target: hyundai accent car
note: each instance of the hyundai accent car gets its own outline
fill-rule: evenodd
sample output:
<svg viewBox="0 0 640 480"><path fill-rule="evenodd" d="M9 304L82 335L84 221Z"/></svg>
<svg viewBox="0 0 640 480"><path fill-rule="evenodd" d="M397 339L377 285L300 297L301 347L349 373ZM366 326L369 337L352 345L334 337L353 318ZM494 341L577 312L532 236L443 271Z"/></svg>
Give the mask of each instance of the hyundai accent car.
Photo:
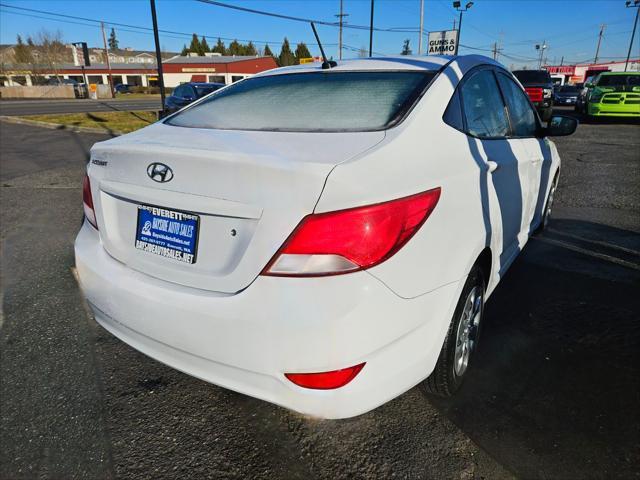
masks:
<svg viewBox="0 0 640 480"><path fill-rule="evenodd" d="M369 411L421 383L429 392L445 396L455 393L474 364L486 300L531 236L549 217L560 170L559 152L547 136L572 134L578 121L557 115L544 128L523 88L503 66L482 56L352 59L327 70L315 63L267 71L229 86L142 130L93 145L83 189L85 220L74 245L79 282L98 323L125 342L154 359L206 381L316 417L343 419Z"/></svg>

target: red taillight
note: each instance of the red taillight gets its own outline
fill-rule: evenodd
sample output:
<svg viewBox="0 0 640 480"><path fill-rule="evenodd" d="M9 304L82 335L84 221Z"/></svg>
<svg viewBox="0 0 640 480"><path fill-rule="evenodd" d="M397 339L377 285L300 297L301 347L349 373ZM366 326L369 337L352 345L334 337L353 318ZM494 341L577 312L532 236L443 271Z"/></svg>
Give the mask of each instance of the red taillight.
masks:
<svg viewBox="0 0 640 480"><path fill-rule="evenodd" d="M90 181L88 175L85 175L83 182L83 202L84 212L85 216L91 225L98 229L95 213L92 197Z"/></svg>
<svg viewBox="0 0 640 480"><path fill-rule="evenodd" d="M333 371L317 373L286 373L285 377L298 386L311 389L319 389L323 390L340 388L346 385L353 380L364 367L365 363L343 369Z"/></svg>
<svg viewBox="0 0 640 480"><path fill-rule="evenodd" d="M528 88L525 88L525 90L532 102L538 102L543 100L543 89L538 87L532 87Z"/></svg>
<svg viewBox="0 0 640 480"><path fill-rule="evenodd" d="M414 235L436 206L440 196L440 187L422 193L383 203L326 213L308 215L300 223L264 270L263 275L296 276L313 276L338 274L369 268L382 262L394 254Z"/></svg>

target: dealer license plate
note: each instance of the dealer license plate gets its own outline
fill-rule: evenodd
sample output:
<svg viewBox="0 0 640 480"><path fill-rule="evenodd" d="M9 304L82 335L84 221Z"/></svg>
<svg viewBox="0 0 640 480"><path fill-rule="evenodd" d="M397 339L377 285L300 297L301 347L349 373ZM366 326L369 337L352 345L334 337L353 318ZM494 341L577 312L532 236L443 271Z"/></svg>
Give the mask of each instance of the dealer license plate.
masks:
<svg viewBox="0 0 640 480"><path fill-rule="evenodd" d="M139 205L135 243L135 248L188 264L196 263L199 222L199 216L195 214L153 206Z"/></svg>

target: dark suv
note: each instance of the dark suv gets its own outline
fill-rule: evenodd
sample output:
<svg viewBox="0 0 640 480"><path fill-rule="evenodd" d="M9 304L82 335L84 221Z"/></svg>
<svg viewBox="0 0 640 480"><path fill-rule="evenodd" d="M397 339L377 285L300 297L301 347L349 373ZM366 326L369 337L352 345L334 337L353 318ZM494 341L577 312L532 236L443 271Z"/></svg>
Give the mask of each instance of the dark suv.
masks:
<svg viewBox="0 0 640 480"><path fill-rule="evenodd" d="M170 114L175 112L198 99L225 86L225 84L219 83L190 82L182 84L175 88L171 96L166 98L165 107L166 112Z"/></svg>
<svg viewBox="0 0 640 480"><path fill-rule="evenodd" d="M545 70L517 70L512 72L517 78L520 81L543 121L547 121L551 118L553 109L553 83L549 73Z"/></svg>

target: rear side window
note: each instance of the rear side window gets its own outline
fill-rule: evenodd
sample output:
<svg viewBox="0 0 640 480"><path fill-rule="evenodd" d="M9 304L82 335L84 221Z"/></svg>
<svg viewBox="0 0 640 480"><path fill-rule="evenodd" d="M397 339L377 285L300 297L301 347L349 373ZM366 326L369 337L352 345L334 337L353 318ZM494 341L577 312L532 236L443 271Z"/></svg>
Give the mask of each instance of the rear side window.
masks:
<svg viewBox="0 0 640 480"><path fill-rule="evenodd" d="M176 126L199 128L280 131L357 131L382 129L390 125L413 104L434 76L436 72L329 72L296 73L255 77L232 85L168 119L165 123Z"/></svg>
<svg viewBox="0 0 640 480"><path fill-rule="evenodd" d="M505 99L510 116L512 131L512 135L519 137L532 137L536 135L537 129L537 124L534 111L525 92L512 80L500 72L497 77Z"/></svg>
<svg viewBox="0 0 640 480"><path fill-rule="evenodd" d="M505 138L509 131L509 126L505 111L504 104L493 73L489 70L481 70L470 77L464 82L460 90L467 133L480 138Z"/></svg>

